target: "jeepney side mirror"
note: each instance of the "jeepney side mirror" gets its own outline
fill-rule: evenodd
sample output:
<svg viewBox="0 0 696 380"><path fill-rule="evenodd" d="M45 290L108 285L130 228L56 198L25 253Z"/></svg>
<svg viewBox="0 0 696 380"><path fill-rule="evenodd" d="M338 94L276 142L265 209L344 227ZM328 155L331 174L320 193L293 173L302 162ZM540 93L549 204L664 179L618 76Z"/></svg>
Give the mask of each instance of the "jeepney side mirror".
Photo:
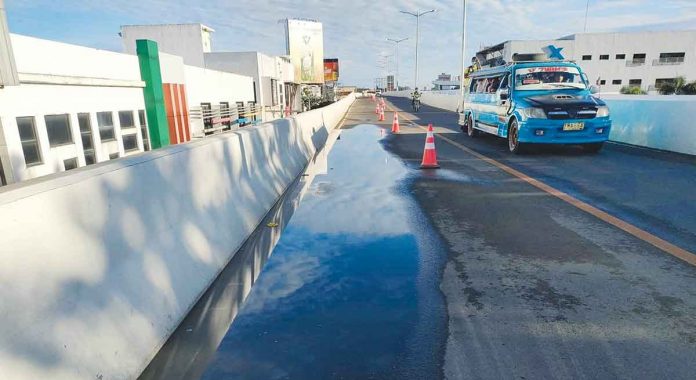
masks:
<svg viewBox="0 0 696 380"><path fill-rule="evenodd" d="M499 93L499 96L500 100L505 100L509 99L509 89L505 88L507 89L501 89Z"/></svg>
<svg viewBox="0 0 696 380"><path fill-rule="evenodd" d="M599 93L599 87L596 85L591 85L589 88L590 93L593 94Z"/></svg>

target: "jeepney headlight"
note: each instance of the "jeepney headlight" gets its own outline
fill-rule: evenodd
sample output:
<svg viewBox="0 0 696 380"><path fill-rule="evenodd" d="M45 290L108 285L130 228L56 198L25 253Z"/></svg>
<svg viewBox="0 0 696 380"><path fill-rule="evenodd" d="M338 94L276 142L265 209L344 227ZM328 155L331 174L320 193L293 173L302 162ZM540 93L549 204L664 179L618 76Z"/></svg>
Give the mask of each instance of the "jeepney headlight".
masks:
<svg viewBox="0 0 696 380"><path fill-rule="evenodd" d="M520 111L522 115L525 119L530 118L546 119L547 118L545 113L543 109L541 108L532 107L528 108L524 108L520 110Z"/></svg>
<svg viewBox="0 0 696 380"><path fill-rule="evenodd" d="M610 115L609 108L606 106L600 106L597 108L597 112L596 117L607 117Z"/></svg>

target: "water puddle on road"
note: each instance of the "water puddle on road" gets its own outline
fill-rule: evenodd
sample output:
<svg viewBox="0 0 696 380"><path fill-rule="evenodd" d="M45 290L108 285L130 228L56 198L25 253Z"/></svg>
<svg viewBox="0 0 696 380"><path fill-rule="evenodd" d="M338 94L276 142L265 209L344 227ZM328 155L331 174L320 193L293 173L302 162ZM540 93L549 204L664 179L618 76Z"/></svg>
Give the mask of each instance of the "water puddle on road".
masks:
<svg viewBox="0 0 696 380"><path fill-rule="evenodd" d="M211 379L277 379L376 378L420 379L441 377L447 326L446 307L439 289L440 277L445 257L426 221L406 191L406 180L413 171L381 148L379 128L372 125L360 125L343 131L330 152L325 172L315 177L282 234L273 252L221 342L199 325L215 325L214 319L203 323L189 322L192 336L203 334L209 351L193 350L187 358L164 360L161 369L180 361L196 362L195 369L185 368L169 373L169 378L181 377ZM233 277L222 290L240 285ZM179 328L186 334L186 322ZM206 308L215 310L215 303Z"/></svg>

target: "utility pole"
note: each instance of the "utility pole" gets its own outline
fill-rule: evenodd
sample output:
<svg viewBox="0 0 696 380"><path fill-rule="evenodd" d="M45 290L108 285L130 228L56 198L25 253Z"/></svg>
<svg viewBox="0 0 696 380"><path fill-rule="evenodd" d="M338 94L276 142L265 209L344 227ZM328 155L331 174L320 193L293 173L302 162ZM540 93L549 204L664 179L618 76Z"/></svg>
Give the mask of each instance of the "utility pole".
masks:
<svg viewBox="0 0 696 380"><path fill-rule="evenodd" d="M387 38L387 40L395 43L396 67L396 76L395 81L396 89L398 92L399 88L399 43L400 43L409 39L407 38L399 39L395 39Z"/></svg>
<svg viewBox="0 0 696 380"><path fill-rule="evenodd" d="M410 15L416 17L416 37L415 60L415 67L414 84L414 88L418 88L418 70L419 56L418 52L419 40L419 21L420 17L426 14L435 12L435 9L431 9L423 12L418 11L414 12L404 11L399 12Z"/></svg>
<svg viewBox="0 0 696 380"><path fill-rule="evenodd" d="M467 19L466 15L467 5L467 1L463 0L462 38L462 56L460 80L460 100L463 100L465 91L464 86L464 82L465 72L467 67L466 56L466 41Z"/></svg>

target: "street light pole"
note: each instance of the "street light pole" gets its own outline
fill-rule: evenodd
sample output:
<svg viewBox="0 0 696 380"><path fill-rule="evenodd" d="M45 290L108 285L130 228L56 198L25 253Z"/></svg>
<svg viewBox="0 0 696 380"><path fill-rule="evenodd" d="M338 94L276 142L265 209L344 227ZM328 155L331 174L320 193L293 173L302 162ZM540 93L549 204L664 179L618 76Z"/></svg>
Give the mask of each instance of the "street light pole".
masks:
<svg viewBox="0 0 696 380"><path fill-rule="evenodd" d="M467 67L466 56L466 40L467 20L466 13L467 5L467 1L463 0L463 11L462 34L462 62L460 78L460 101L464 100L464 94L465 92L464 87L464 83L465 71Z"/></svg>
<svg viewBox="0 0 696 380"><path fill-rule="evenodd" d="M425 11L421 12L419 11L415 12L401 11L399 12L406 14L416 17L416 37L415 60L415 69L414 84L414 88L418 88L418 71L419 55L418 51L419 41L419 21L420 17L426 14L435 12L435 9Z"/></svg>
<svg viewBox="0 0 696 380"><path fill-rule="evenodd" d="M397 92L399 89L399 43L400 43L409 39L407 38L399 39L395 39L387 38L387 40L395 43L396 65L396 76L395 80L396 88Z"/></svg>

